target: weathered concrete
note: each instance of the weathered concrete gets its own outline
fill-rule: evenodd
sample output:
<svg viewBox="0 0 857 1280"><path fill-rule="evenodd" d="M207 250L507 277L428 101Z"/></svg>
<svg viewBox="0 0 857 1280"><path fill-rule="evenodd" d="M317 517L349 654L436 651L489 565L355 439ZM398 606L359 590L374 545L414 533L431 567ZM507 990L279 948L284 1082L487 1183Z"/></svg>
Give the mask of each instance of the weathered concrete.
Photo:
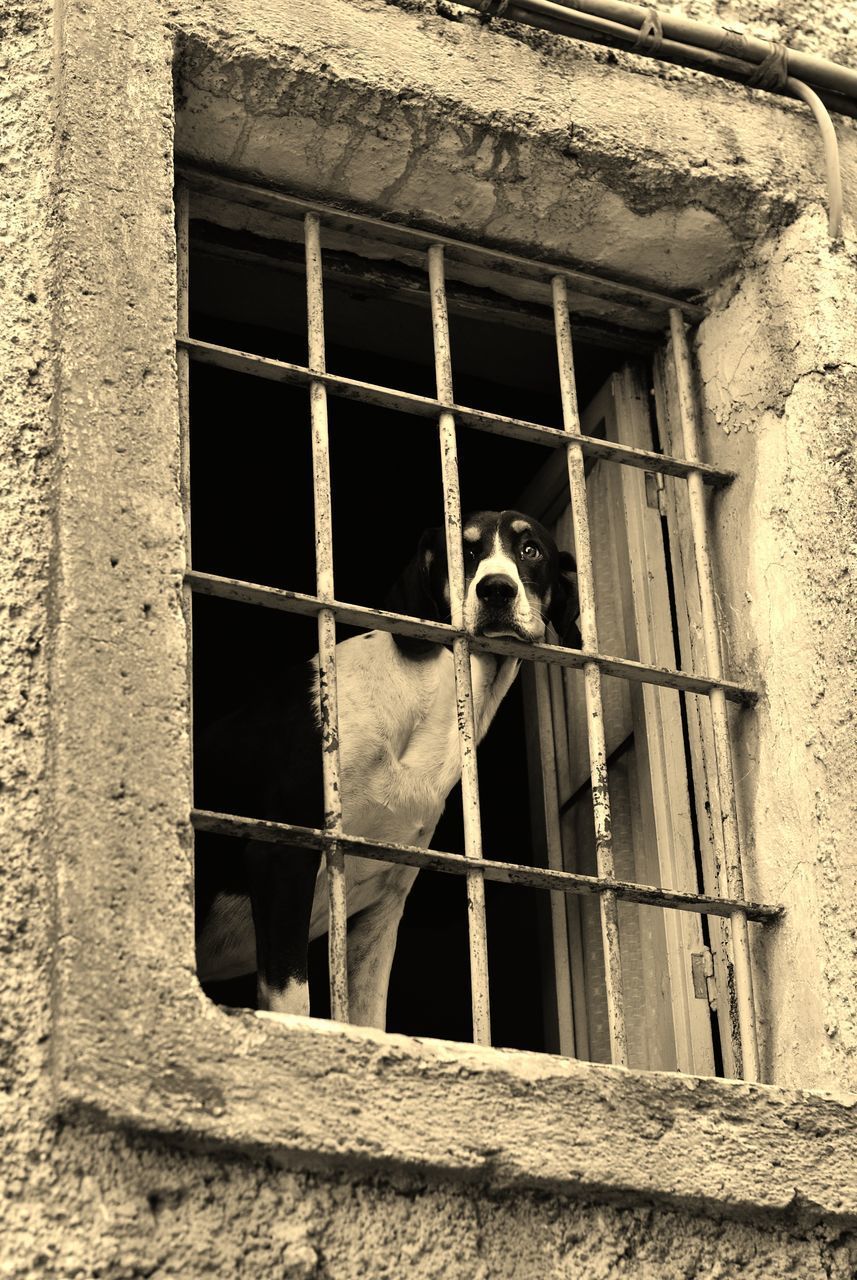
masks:
<svg viewBox="0 0 857 1280"><path fill-rule="evenodd" d="M262 1160L216 1158L84 1126L64 1129L45 1149L46 1160L32 1175L29 1205L12 1206L4 1218L4 1275L38 1278L195 1280L199 1277L269 1276L292 1280L414 1277L418 1280L573 1280L580 1278L656 1277L660 1280L731 1280L738 1275L749 1280L851 1280L857 1261L854 1239L830 1227L761 1226L656 1210L644 1203L617 1205L521 1192L480 1192L474 1188L439 1185L418 1177L385 1181L290 1173Z"/></svg>
<svg viewBox="0 0 857 1280"><path fill-rule="evenodd" d="M0 1126L6 1184L26 1196L31 1171L42 1159L45 1120L51 1109L48 1047L51 1028L50 995L54 887L46 829L46 772L49 749L46 643L50 635L49 600L54 468L52 404L55 348L51 328L53 272L51 187L53 182L52 53L50 5L9 7L0 17L0 131L4 198L0 210L0 240L4 260L0 278L0 403L3 407L0 455L0 593L3 641L0 652L2 784L0 791L3 904L0 922ZM9 1255L13 1268L22 1257L17 1249Z"/></svg>
<svg viewBox="0 0 857 1280"><path fill-rule="evenodd" d="M2 388L5 403L2 505L4 902L2 913L4 1232L0 1273L9 1277L384 1276L444 1277L787 1276L849 1280L856 1270L853 1098L651 1076L494 1054L226 1018L201 999L192 971L181 517L178 500L171 186L173 33L179 31L182 147L273 179L524 247L528 245L692 289L722 279L761 233L779 232L705 324L700 347L711 454L751 468L717 513L726 611L742 610L732 635L734 667L766 676L766 701L746 744L745 827L757 830L750 885L791 907L790 924L759 957L771 1073L784 1084L843 1086L852 1075L854 894L846 793L857 772L849 739L845 575L853 356L853 260L824 248L817 142L800 115L737 89L604 65L601 55L510 38L438 17L425 2L393 7L371 0L241 6L69 0L55 32L49 6L6 6L2 47L11 69L0 105L6 181L15 202L4 233ZM743 361L734 331L757 306L764 320ZM430 203L451 172L461 198ZM306 1166L317 1151L315 1172L280 1168L286 1156Z"/></svg>
<svg viewBox="0 0 857 1280"><path fill-rule="evenodd" d="M857 824L857 706L854 578L857 519L854 404L857 397L857 307L854 248L830 248L822 216L807 214L756 253L744 276L724 290L724 302L699 329L699 356L709 460L734 467L740 478L719 503L716 523L730 667L765 690L757 716L744 717L738 771L750 845L751 892L787 905L786 922L760 940L761 1003L767 1014L769 1078L788 1084L811 1077L820 1085L857 1089L857 999L853 982L857 960L857 904L854 893L857 853L853 833Z"/></svg>
<svg viewBox="0 0 857 1280"><path fill-rule="evenodd" d="M181 154L281 183L291 190L360 201L370 208L545 255L560 253L592 266L671 288L704 289L725 276L762 232L791 219L799 203L826 198L817 129L804 109L707 77L680 73L656 76L651 65L623 56L620 66L604 66L604 50L532 32L523 40L471 20L451 22L423 3L412 14L378 0L332 0L321 9L307 0L287 5L232 4L189 6L180 39L178 145ZM839 125L845 183L857 193L857 136L851 122Z"/></svg>

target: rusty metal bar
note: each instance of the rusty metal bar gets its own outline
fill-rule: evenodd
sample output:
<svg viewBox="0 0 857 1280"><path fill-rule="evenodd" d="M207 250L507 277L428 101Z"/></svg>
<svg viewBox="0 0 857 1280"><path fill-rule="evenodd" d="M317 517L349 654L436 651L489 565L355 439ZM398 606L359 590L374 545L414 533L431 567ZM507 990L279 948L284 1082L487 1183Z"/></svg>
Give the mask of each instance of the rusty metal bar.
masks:
<svg viewBox="0 0 857 1280"><path fill-rule="evenodd" d="M324 849L334 840L346 855L467 876L478 872L485 880L587 896L609 893L635 903L726 918L737 910L744 911L749 919L761 923L770 923L782 918L783 907L693 894L647 885L489 859L473 862L458 854L399 844L380 844L361 837L337 836L328 831L213 811L193 809L191 816L195 829L245 839L249 838L304 849Z"/></svg>
<svg viewBox="0 0 857 1280"><path fill-rule="evenodd" d="M410 241L426 250L433 244L467 256L474 255L474 247L451 238L336 208L322 203L300 199L256 185L206 172L187 164L181 164L178 171L182 179L198 191L221 198L236 200L246 205L291 217L302 217L309 211L323 217L327 226L373 230L386 240ZM480 259L490 259L546 282L556 274L561 274L576 288L585 293L623 296L651 309L665 312L676 306L691 319L700 320L705 317L705 309L698 304L663 294L648 288L534 258L528 258L480 245L477 252Z"/></svg>
<svg viewBox="0 0 857 1280"><path fill-rule="evenodd" d="M185 560L188 571L192 563L190 481L190 399L189 395L190 357L187 348L179 346L177 350L177 380L180 433L180 482L182 507L184 518ZM190 192L186 185L180 184L176 191L177 310L177 332L180 340L189 336ZM187 642L187 677L189 760L191 787L193 778L193 690L192 587L187 575L183 579L181 603Z"/></svg>
<svg viewBox="0 0 857 1280"><path fill-rule="evenodd" d="M601 690L601 669L596 661L588 659L584 664L585 695L595 829L596 863L600 879L610 881L615 878L614 870L607 762ZM585 480L584 456L580 443L575 440L567 444L568 472L578 577L581 635L585 650L596 652L598 648L594 581ZM617 898L614 892L608 890L600 896L600 908L611 1057L614 1064L627 1065L627 1041L624 1012ZM552 286L557 350L564 425L569 432L580 434L566 280L561 276L554 276Z"/></svg>
<svg viewBox="0 0 857 1280"><path fill-rule="evenodd" d="M722 689L714 687L709 694L724 846L724 858L728 893L732 898L743 899L744 890L731 749L725 696ZM703 636L707 668L716 679L722 675L722 662L709 543L703 484L696 472L687 477L690 519L699 587ZM760 1067L747 914L739 907L730 916L743 1079L754 1081L760 1079ZM685 453L694 459L699 453L699 431L689 344L681 312L674 308L670 313L672 344L678 384L680 416Z"/></svg>
<svg viewBox="0 0 857 1280"><path fill-rule="evenodd" d="M553 448L566 447L571 433L587 456L605 458L621 464L680 477L699 471L706 483L716 486L727 485L735 479L733 472L593 437L568 432L541 424L513 418L373 384L326 372L313 373L308 368L186 337L179 342L195 361L290 385L308 386L314 381L323 382L330 394L435 421L442 410L449 410L462 426Z"/></svg>
<svg viewBox="0 0 857 1280"><path fill-rule="evenodd" d="M327 391L323 381L314 377L310 385L317 593L325 605L318 612L319 701L321 722L325 828L335 837L342 834L342 824L336 660L336 617L328 603L334 599L332 524L327 406ZM344 856L335 838L325 846L329 920L328 936L331 1016L338 1021L348 1021L347 955L346 950L347 913ZM323 289L320 226L317 214L308 212L304 219L307 281L308 361L311 371L322 373L325 367Z"/></svg>
<svg viewBox="0 0 857 1280"><path fill-rule="evenodd" d="M206 595L313 617L323 608L330 607L340 622L431 640L450 646L459 633L451 625L425 619L419 620L406 616L339 601L325 602L318 597L192 570L186 574L186 580L195 591ZM708 695L715 686L722 688L727 699L743 705L753 705L758 697L754 690L726 680L719 681L668 668L656 667L632 660L545 644L530 644L509 638L468 637L471 650L570 668L583 668L587 662L596 662L603 673L632 681Z"/></svg>
<svg viewBox="0 0 857 1280"><path fill-rule="evenodd" d="M557 736L551 703L550 670L538 666L534 671L540 760L542 781L546 847L548 868L563 871L563 855L557 768L558 737L566 738L565 725ZM573 1009L574 1008L569 935L566 898L562 893L554 891L550 893L550 908L559 1050L564 1056L576 1056Z"/></svg>
<svg viewBox="0 0 857 1280"><path fill-rule="evenodd" d="M456 694L466 857L470 860L482 859L482 844L476 752L477 740L473 702L469 645L463 622L465 579L455 417L447 409L439 414L439 430L451 617L452 625L457 633L452 642ZM489 983L484 878L476 871L467 876L467 892L473 1031L474 1043L491 1044ZM449 403L454 400L444 275L444 247L434 243L427 251L437 392L439 401Z"/></svg>

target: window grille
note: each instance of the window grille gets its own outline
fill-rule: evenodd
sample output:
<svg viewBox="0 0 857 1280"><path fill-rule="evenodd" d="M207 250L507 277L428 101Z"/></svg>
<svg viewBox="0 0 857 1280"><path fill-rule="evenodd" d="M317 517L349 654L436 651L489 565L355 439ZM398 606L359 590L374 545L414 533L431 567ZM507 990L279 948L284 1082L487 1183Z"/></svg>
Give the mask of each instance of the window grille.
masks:
<svg viewBox="0 0 857 1280"><path fill-rule="evenodd" d="M180 174L177 197L179 394L183 439L183 491L190 566L189 365L193 361L308 389L314 484L316 592L305 594L188 568L184 596L189 629L191 592L317 618L325 824L317 829L195 808L192 813L194 829L323 851L328 885L331 1015L347 1022L345 859L352 855L466 876L470 951L473 1041L491 1044L484 881L533 886L548 891L553 905L560 895L594 895L599 903L611 1056L616 1064L628 1063L617 904L621 901L729 919L742 1077L759 1079L759 1061L747 922L771 923L781 909L745 899L726 703L753 705L755 691L725 677L722 667L706 521L705 488L728 485L734 476L699 459L698 419L686 325L703 317L698 306L649 290L293 198L269 190L188 169ZM466 855L407 846L378 844L344 833L339 795L336 646L336 623L382 630L450 645L454 657ZM483 857L469 655L477 651L517 657L528 663L583 670L598 875L493 860ZM327 407L331 395L434 420L437 424L449 564L451 623L431 622L337 600L333 573L332 516ZM466 635L463 626L464 573L457 449L459 427L527 441L565 453L579 585L582 649ZM725 859L726 896L685 892L617 879L614 866L602 689L603 676L702 695L709 700ZM691 673L603 653L599 648L586 491L586 458L680 479L687 487L693 550L699 586L706 670ZM308 322L308 358L305 366L192 338L189 331L189 234L192 203L199 193L298 218L303 224ZM328 372L325 362L322 235L345 231L393 240L424 266L430 292L436 395L429 397ZM455 403L449 334L446 274L449 260L461 265L484 263L549 292L553 315L564 430ZM677 457L583 434L576 398L570 289L643 310L653 331L669 326L678 383L684 456Z"/></svg>

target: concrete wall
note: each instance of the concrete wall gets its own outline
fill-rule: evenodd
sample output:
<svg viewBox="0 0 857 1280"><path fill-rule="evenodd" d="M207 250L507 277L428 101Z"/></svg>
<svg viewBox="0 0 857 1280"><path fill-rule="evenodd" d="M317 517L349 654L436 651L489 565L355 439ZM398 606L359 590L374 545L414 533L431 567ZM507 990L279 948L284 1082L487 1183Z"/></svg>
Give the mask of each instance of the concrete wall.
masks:
<svg viewBox="0 0 857 1280"><path fill-rule="evenodd" d="M857 1269L854 1089L853 728L846 661L853 656L853 603L844 566L853 544L853 244L826 246L818 142L803 113L747 91L537 38L523 40L438 15L430 3L158 4L74 0L64 6L6 5L1 46L10 63L0 104L6 184L3 358L3 686L2 1131L4 1170L0 1274L11 1277L382 1276L794 1276L846 1280ZM343 1147L314 1162L293 1143L264 1143L293 1090L302 1099L325 1086L280 1040L286 1075L276 1076L277 1041L253 1029L215 1043L234 1047L212 1067L211 1019L194 991L190 945L188 790L173 316L172 71L179 91L178 145L196 157L524 248L540 245L668 287L723 286L698 341L710 459L742 469L743 479L716 512L725 609L734 667L766 682L763 707L742 738L741 794L754 892L789 906L788 924L757 955L770 1077L778 1085L835 1089L837 1095L640 1079L619 1071L550 1071L525 1063L468 1095L468 1081L500 1060L449 1066L439 1095L492 1117L475 1136L471 1166L444 1174L442 1156L395 1155L396 1133L381 1127L362 1161ZM254 1056L281 1082L277 1098L256 1098L257 1120L242 1129L227 1086L243 1057ZM762 30L793 21L827 53L855 40L817 4L803 13L755 9ZM423 1062L404 1083L388 1069L416 1128L438 1082ZM696 1099L695 1142L682 1139L683 1096ZM853 129L840 125L848 185L855 173ZM453 1127L422 1135L425 1151L460 1141ZM455 198L433 206L439 174L454 174ZM519 1173L550 1152L550 1182ZM347 1093L365 1090L366 1079L331 1069ZM632 1160L629 1131L648 1153ZM648 1162L645 1189L632 1168Z"/></svg>
<svg viewBox="0 0 857 1280"><path fill-rule="evenodd" d="M724 622L730 665L764 688L763 702L753 717L740 719L738 772L749 841L750 894L779 899L787 906L787 923L760 939L757 972L766 1019L770 1079L791 1083L811 1079L820 1086L857 1088L857 1009L854 986L857 934L855 819L857 760L855 725L855 625L853 583L855 564L854 407L857 390L857 352L853 254L828 244L823 214L806 212L776 240L761 245L734 291L699 328L699 365L710 457L729 458L741 478L719 505L717 522Z"/></svg>

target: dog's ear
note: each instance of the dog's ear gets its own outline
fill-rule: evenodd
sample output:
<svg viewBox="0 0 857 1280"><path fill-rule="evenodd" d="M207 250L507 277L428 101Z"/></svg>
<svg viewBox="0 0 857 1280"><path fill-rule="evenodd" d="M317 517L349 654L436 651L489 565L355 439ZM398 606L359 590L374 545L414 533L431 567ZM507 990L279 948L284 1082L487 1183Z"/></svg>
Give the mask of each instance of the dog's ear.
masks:
<svg viewBox="0 0 857 1280"><path fill-rule="evenodd" d="M579 604L576 563L574 558L569 552L559 551L557 577L553 586L548 618L556 632L560 643L566 647L577 648L581 647L581 638L577 623L579 616Z"/></svg>
<svg viewBox="0 0 857 1280"><path fill-rule="evenodd" d="M450 616L445 536L444 530L438 527L429 529L422 535L417 550L387 594L383 606L385 610L433 621L448 621ZM430 641L396 635L394 639L401 651L411 656L427 654L435 649L436 645Z"/></svg>

